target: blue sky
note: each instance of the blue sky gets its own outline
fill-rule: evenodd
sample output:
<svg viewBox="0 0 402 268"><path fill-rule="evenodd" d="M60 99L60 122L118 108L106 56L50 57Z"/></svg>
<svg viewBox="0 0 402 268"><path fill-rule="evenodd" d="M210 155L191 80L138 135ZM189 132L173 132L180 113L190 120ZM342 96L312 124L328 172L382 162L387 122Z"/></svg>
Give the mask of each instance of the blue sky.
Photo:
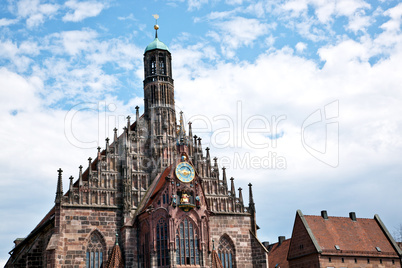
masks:
<svg viewBox="0 0 402 268"><path fill-rule="evenodd" d="M331 0L274 0L250 1L243 0L99 1L6 0L0 3L0 120L3 126L0 132L0 217L0 265L6 262L15 238L26 236L53 206L58 168L64 169L64 190L68 187L68 176L78 176L78 165L86 165L88 156L95 157L97 145L104 147L104 138L112 135L115 126L121 131L126 116L135 114L135 105L143 106L143 73L142 60L144 49L154 38L152 14L159 14L159 37L172 51L177 110L183 110L186 120L194 121L193 131L203 138L203 146L210 146L212 156L217 156L221 166L226 165L229 178L234 176L236 187L246 189L249 181L253 183L260 237L262 241L275 241L279 235L290 236L296 209L317 216L325 208L331 216L346 216L354 210L358 216L371 218L378 213L392 234L402 221L402 214L397 210L401 202L402 124L402 32L402 4L397 1Z"/></svg>

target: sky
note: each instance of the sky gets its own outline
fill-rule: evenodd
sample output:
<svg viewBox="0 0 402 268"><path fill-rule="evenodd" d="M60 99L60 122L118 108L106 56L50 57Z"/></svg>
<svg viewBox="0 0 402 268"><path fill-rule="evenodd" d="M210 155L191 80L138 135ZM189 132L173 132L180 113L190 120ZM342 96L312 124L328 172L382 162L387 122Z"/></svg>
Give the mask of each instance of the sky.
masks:
<svg viewBox="0 0 402 268"><path fill-rule="evenodd" d="M127 115L135 116L135 105L143 112L143 55L145 47L154 39L154 14L158 14L158 38L168 46L172 54L176 104L176 112L183 111L185 121L193 121L193 133L202 137L203 148L210 147L212 157L218 157L219 167L226 166L228 177L234 177L236 188L242 187L246 206L248 202L248 183L252 182L260 240L274 242L282 235L290 237L297 208L307 215L319 215L321 210L327 210L330 216L347 216L352 210L361 218L371 218L378 214L392 234L402 222L401 204L402 150L402 5L399 1L329 0L171 0L164 1L124 0L58 1L54 0L1 0L0 8L0 149L0 267L6 263L15 238L26 237L54 205L58 168L63 168L64 190L68 189L68 176L78 177L78 165L86 166L88 157L96 157L96 147L105 147L105 137L113 137L113 128L117 127L121 133Z"/></svg>

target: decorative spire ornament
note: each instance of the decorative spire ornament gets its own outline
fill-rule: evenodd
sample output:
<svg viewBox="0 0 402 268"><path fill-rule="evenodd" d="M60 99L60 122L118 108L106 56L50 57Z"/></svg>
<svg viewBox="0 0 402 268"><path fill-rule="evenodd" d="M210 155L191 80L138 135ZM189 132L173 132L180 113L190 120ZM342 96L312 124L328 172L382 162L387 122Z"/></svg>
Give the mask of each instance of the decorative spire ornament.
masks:
<svg viewBox="0 0 402 268"><path fill-rule="evenodd" d="M83 185L82 170L83 166L81 164L79 167L79 187L82 187Z"/></svg>
<svg viewBox="0 0 402 268"><path fill-rule="evenodd" d="M159 24L158 26L157 21L159 17L159 16L158 14L155 14L151 15L155 18L155 22L154 29L156 30L155 34L155 38L158 38L157 32L159 28Z"/></svg>
<svg viewBox="0 0 402 268"><path fill-rule="evenodd" d="M231 182L231 194L234 198L236 195L234 183L234 178L232 177L230 178Z"/></svg>
<svg viewBox="0 0 402 268"><path fill-rule="evenodd" d="M57 205L57 203L61 203L63 196L63 191L62 174L63 171L60 167L58 170L58 177L57 186L55 202Z"/></svg>

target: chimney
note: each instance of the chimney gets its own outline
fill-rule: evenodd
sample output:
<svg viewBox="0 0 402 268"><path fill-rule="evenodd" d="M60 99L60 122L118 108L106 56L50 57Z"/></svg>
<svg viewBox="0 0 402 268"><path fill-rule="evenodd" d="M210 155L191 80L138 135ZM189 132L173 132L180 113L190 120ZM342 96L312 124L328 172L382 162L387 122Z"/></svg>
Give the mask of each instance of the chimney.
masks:
<svg viewBox="0 0 402 268"><path fill-rule="evenodd" d="M328 219L328 215L326 210L322 210L321 213L322 218L326 220Z"/></svg>
<svg viewBox="0 0 402 268"><path fill-rule="evenodd" d="M283 242L285 239L286 241L286 237L284 236L280 236L278 237L278 241L279 247Z"/></svg>
<svg viewBox="0 0 402 268"><path fill-rule="evenodd" d="M269 241L266 241L262 242L262 243L267 250L269 247Z"/></svg>
<svg viewBox="0 0 402 268"><path fill-rule="evenodd" d="M349 215L350 219L355 222L356 220L356 213L354 212L350 212Z"/></svg>

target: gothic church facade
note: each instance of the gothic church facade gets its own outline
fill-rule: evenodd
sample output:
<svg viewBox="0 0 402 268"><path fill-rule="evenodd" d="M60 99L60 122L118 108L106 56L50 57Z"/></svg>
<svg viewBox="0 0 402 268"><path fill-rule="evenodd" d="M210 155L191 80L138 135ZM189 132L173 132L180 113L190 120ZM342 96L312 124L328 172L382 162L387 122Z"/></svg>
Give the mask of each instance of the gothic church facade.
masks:
<svg viewBox="0 0 402 268"><path fill-rule="evenodd" d="M216 158L211 159L209 148L203 150L201 139L192 133L190 121L186 130L181 113L178 123L176 117L172 68L172 57L168 47L159 40L157 36L146 48L144 54L144 112L141 116L137 106L134 124L127 116L127 125L119 136L115 128L113 140L107 139L103 151L99 146L95 160L89 158L87 168L79 167L78 180L71 177L68 192L63 192L62 169L58 170L57 187L54 207L50 211L26 238L16 240L6 267L199 267L222 267L226 268L257 267L268 267L267 251L257 238L256 209L254 204L251 184L249 184L249 206L244 205L242 187L236 191L233 177L228 180L224 166L220 171Z"/></svg>

